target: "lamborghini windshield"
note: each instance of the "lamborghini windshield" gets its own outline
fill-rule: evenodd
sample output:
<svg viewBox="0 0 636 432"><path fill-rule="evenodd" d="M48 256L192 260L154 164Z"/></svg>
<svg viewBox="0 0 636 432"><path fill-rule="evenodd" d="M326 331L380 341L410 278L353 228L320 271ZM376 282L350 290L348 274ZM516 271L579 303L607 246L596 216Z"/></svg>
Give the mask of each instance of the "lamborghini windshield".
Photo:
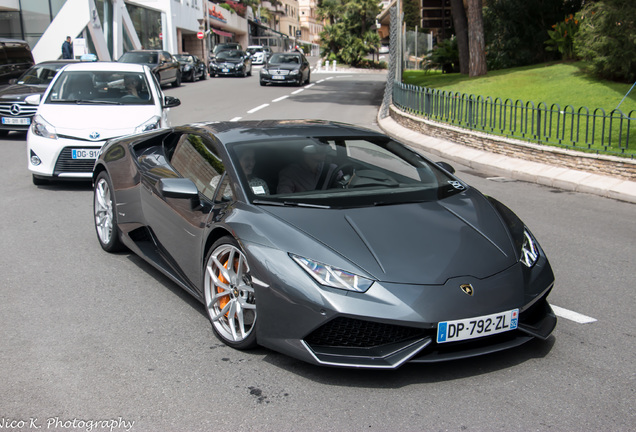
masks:
<svg viewBox="0 0 636 432"><path fill-rule="evenodd" d="M460 192L467 187L436 165L401 145L389 139L347 138L306 138L236 144L230 148L239 177L248 196L255 203L277 205L309 205L333 207L380 205L437 200Z"/></svg>

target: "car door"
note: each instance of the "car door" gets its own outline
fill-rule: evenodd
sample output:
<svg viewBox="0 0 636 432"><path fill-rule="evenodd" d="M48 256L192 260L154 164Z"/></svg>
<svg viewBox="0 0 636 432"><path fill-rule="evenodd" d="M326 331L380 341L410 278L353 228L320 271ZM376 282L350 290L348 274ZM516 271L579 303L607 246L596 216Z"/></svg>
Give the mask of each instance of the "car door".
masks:
<svg viewBox="0 0 636 432"><path fill-rule="evenodd" d="M176 132L165 138L164 147L169 155L169 164L172 169L163 171L159 178L148 175L146 179L142 179L142 207L147 224L152 231L167 263L193 286L200 287L202 279L204 243L213 218L218 211L213 204L217 189L222 189L224 194L233 194L224 178L225 165L216 152L208 150L214 147L208 138L192 133ZM198 199L173 198L165 196L160 189L161 179L174 177L189 178L199 191Z"/></svg>

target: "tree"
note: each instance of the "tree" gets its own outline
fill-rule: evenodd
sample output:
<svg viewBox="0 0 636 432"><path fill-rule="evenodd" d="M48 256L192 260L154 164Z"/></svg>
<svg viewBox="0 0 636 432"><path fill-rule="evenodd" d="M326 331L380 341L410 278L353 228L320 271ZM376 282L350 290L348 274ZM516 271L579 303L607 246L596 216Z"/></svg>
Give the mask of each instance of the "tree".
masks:
<svg viewBox="0 0 636 432"><path fill-rule="evenodd" d="M406 30L415 30L416 27L421 27L420 11L419 6L419 0L403 0L404 23L406 27Z"/></svg>
<svg viewBox="0 0 636 432"><path fill-rule="evenodd" d="M575 51L583 59L589 62L593 73L598 76L609 79L630 82L636 81L636 5L633 0L603 0L587 4L578 16L580 23L579 30L575 37Z"/></svg>
<svg viewBox="0 0 636 432"><path fill-rule="evenodd" d="M470 59L469 68L469 77L485 75L487 72L485 49L485 43L483 25L482 0L467 0L468 42L469 40L469 55Z"/></svg>
<svg viewBox="0 0 636 432"><path fill-rule="evenodd" d="M468 24L466 14L464 7L463 0L451 0L451 9L457 42L457 46L459 58L459 66L461 74L469 74L469 63L470 59L469 55L468 32Z"/></svg>
<svg viewBox="0 0 636 432"><path fill-rule="evenodd" d="M321 34L322 54L326 56L334 56L338 61L356 66L364 59L366 55L378 48L380 43L379 37L375 29L375 20L380 11L379 3L375 0L322 0L319 5L318 10L319 16L323 17L328 23Z"/></svg>

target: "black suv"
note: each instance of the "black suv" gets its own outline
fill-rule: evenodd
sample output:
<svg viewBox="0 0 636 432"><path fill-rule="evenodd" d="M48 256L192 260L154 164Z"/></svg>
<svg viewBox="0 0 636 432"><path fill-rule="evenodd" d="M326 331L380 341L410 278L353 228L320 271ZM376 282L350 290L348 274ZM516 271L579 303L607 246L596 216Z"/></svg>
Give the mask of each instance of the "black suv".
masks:
<svg viewBox="0 0 636 432"><path fill-rule="evenodd" d="M0 38L0 85L6 85L12 79L17 78L34 64L34 60L29 46L26 41L10 39Z"/></svg>
<svg viewBox="0 0 636 432"><path fill-rule="evenodd" d="M146 65L151 69L157 80L162 85L171 84L175 87L181 86L181 71L180 64L171 54L166 51L160 50L133 50L125 53L119 58L118 62L130 63Z"/></svg>

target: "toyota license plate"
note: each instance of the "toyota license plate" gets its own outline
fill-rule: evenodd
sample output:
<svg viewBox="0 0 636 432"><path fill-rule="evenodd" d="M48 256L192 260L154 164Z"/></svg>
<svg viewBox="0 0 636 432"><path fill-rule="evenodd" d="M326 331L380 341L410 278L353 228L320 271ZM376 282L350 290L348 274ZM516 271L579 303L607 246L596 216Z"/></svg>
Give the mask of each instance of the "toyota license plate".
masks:
<svg viewBox="0 0 636 432"><path fill-rule="evenodd" d="M72 152L72 159L97 159L101 152L101 149L73 149Z"/></svg>
<svg viewBox="0 0 636 432"><path fill-rule="evenodd" d="M30 125L31 118L12 118L2 117L2 124L15 125Z"/></svg>
<svg viewBox="0 0 636 432"><path fill-rule="evenodd" d="M467 340L496 334L513 330L518 327L519 309L515 309L509 311L483 316L458 320L442 322L438 323L437 343L443 343Z"/></svg>

